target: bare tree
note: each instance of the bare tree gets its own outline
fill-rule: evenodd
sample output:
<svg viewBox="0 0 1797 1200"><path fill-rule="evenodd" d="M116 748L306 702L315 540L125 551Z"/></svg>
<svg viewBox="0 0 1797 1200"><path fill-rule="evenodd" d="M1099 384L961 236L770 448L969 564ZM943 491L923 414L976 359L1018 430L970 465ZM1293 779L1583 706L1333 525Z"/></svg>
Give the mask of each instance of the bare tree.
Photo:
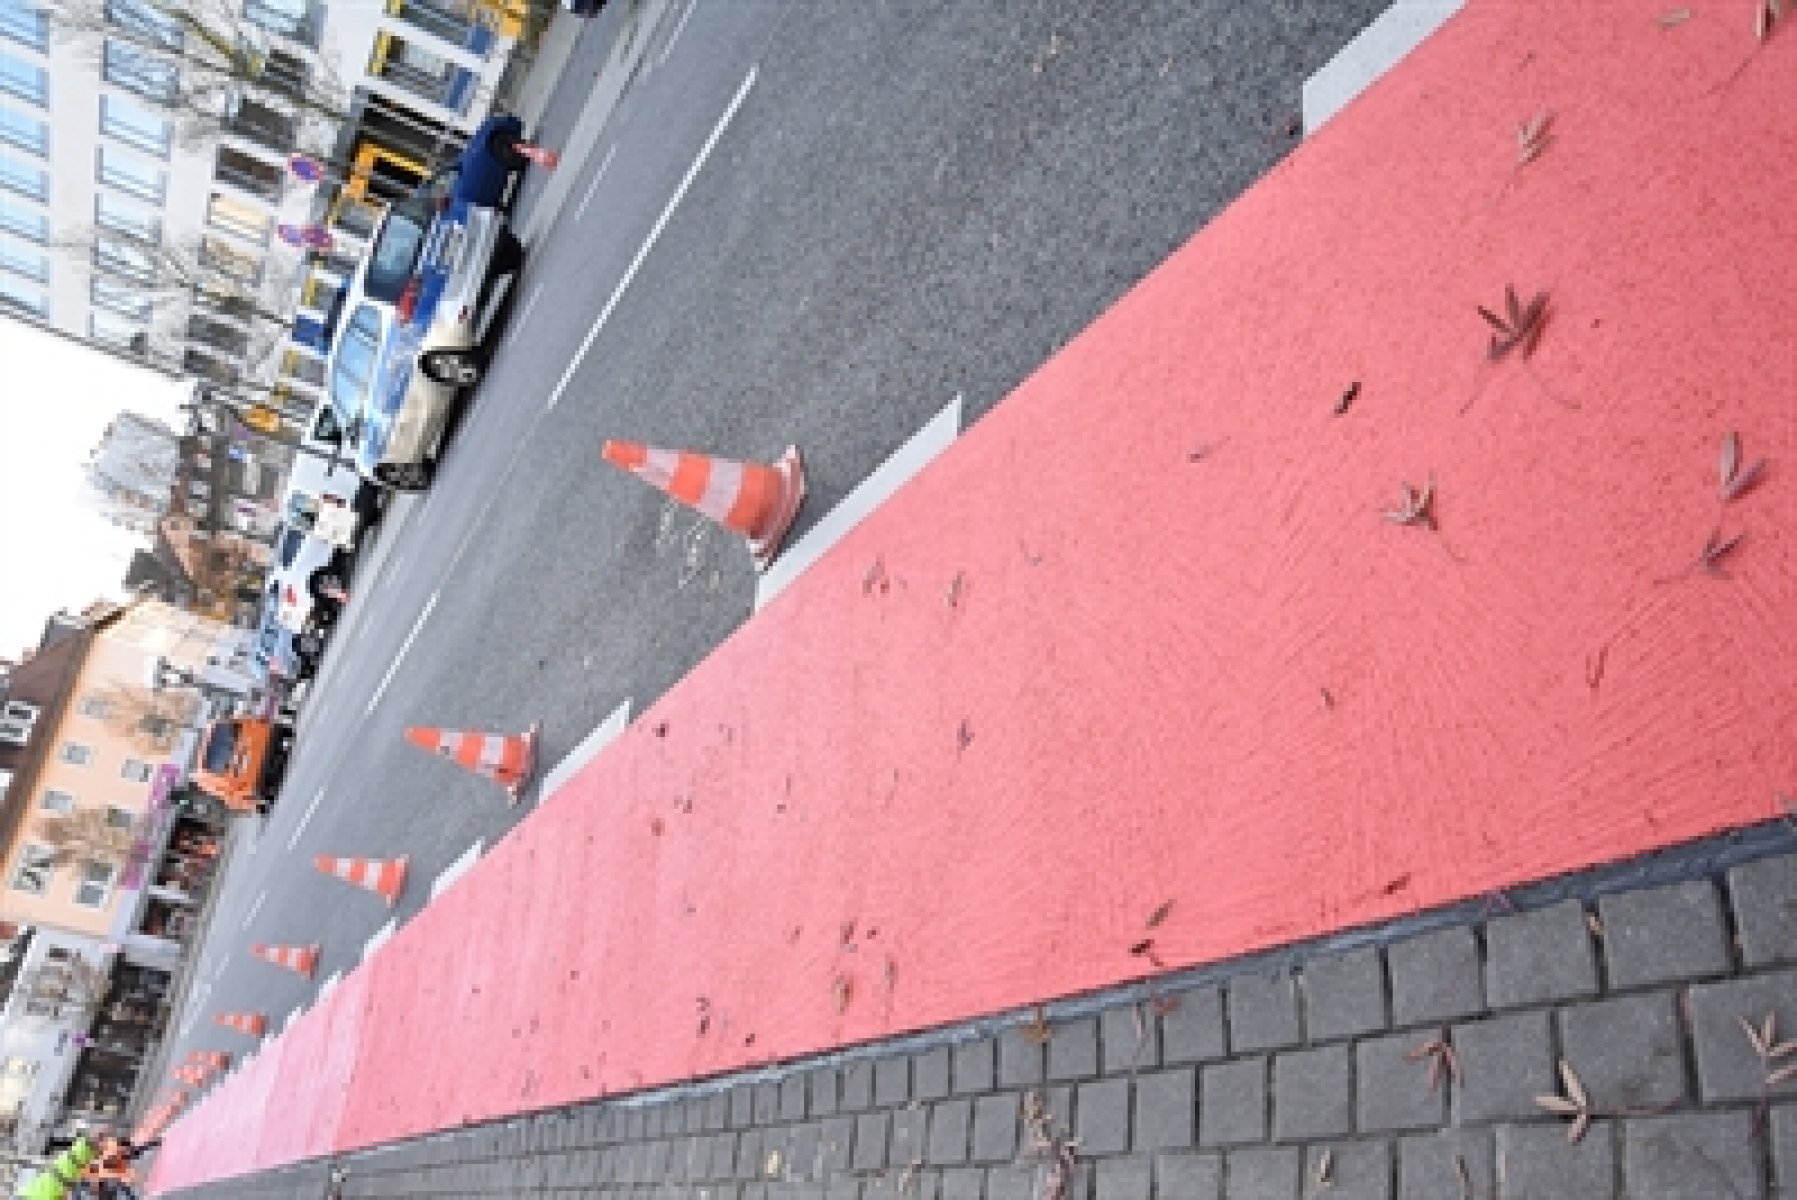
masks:
<svg viewBox="0 0 1797 1200"><path fill-rule="evenodd" d="M177 730L194 715L199 702L192 693L157 689L113 679L97 688L93 696L105 705L104 723L109 730L128 739L138 748L152 752L168 750L173 746Z"/></svg>
<svg viewBox="0 0 1797 1200"><path fill-rule="evenodd" d="M51 848L51 865L61 867L78 861L114 865L122 864L134 841L133 828L112 824L105 809L83 807L66 814L54 814L41 817L36 822L33 835Z"/></svg>

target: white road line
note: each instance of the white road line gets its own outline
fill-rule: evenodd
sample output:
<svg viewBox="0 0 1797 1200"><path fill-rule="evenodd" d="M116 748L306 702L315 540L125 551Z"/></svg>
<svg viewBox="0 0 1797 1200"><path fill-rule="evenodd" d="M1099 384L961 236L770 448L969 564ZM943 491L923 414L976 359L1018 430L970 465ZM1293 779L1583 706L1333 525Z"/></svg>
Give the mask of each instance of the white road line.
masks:
<svg viewBox="0 0 1797 1200"><path fill-rule="evenodd" d="M294 849L299 839L309 823L325 793L325 789L322 785L317 790L311 802L301 820L295 828L288 841L286 848L290 851Z"/></svg>
<svg viewBox="0 0 1797 1200"><path fill-rule="evenodd" d="M595 194L599 184L603 178L617 148L615 143L607 152L600 166L596 172L583 199L576 212L575 218L576 222L581 220L588 205Z"/></svg>
<svg viewBox="0 0 1797 1200"><path fill-rule="evenodd" d="M751 69L688 170L599 315L596 321L549 398L546 408L554 408L595 340L604 327L646 257L655 244L683 197L755 83L759 66Z"/></svg>
<svg viewBox="0 0 1797 1200"><path fill-rule="evenodd" d="M631 703L627 698L598 726L544 777L539 794L544 800L551 796L569 779L594 758L621 733L628 723Z"/></svg>
<svg viewBox="0 0 1797 1200"><path fill-rule="evenodd" d="M260 892L243 919L240 928L247 929L267 898L267 891ZM222 958L219 966L222 968Z"/></svg>
<svg viewBox="0 0 1797 1200"><path fill-rule="evenodd" d="M1336 113L1398 63L1464 6L1465 0L1407 0L1392 5L1351 40L1322 67L1305 80L1301 87L1302 116L1306 137L1313 134Z"/></svg>
<svg viewBox="0 0 1797 1200"><path fill-rule="evenodd" d="M287 1015L282 1027L282 1031L285 1032L303 1015L304 1009L297 1007Z"/></svg>
<svg viewBox="0 0 1797 1200"><path fill-rule="evenodd" d="M396 931L397 925L395 920L390 920L379 929L368 941L365 945L363 955L363 962L367 961L383 944L393 936Z"/></svg>
<svg viewBox="0 0 1797 1200"><path fill-rule="evenodd" d="M483 840L476 840L464 853L441 872L433 883L429 893L433 901L454 882L469 871L479 860L483 847Z"/></svg>
<svg viewBox="0 0 1797 1200"><path fill-rule="evenodd" d="M681 35L698 4L698 0L690 0L685 11L665 46L658 62L665 64L671 54L675 44Z"/></svg>
<svg viewBox="0 0 1797 1200"><path fill-rule="evenodd" d="M530 294L525 301L516 323L517 328L522 329L527 321L530 314L533 310L536 302L543 292L543 284L539 281L533 288Z"/></svg>
<svg viewBox="0 0 1797 1200"><path fill-rule="evenodd" d="M433 593L420 613L413 627L389 667L380 684L371 698L365 710L365 715L372 714L416 638L422 629L437 601L441 590Z"/></svg>
<svg viewBox="0 0 1797 1200"><path fill-rule="evenodd" d="M317 999L321 1001L331 993L341 981L341 972L333 972L321 985L317 994Z"/></svg>
<svg viewBox="0 0 1797 1200"><path fill-rule="evenodd" d="M188 1002L188 1011L181 1028L180 1035L183 1039L187 1037L193 1025L203 1008L211 989L211 985L203 982L195 990Z"/></svg>
<svg viewBox="0 0 1797 1200"><path fill-rule="evenodd" d="M958 393L954 399L849 493L798 541L785 548L758 582L754 604L757 610L767 604L829 549L953 443L960 432L962 420L962 398Z"/></svg>

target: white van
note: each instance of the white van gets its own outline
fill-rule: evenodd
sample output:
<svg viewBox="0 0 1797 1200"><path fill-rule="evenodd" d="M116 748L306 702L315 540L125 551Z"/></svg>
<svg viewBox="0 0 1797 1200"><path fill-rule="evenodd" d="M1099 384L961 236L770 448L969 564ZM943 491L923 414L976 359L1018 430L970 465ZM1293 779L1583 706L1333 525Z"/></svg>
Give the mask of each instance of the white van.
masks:
<svg viewBox="0 0 1797 1200"><path fill-rule="evenodd" d="M350 561L367 521L376 514L380 490L360 479L355 466L354 447L345 443L344 430L329 402L321 402L307 425L293 463L281 505L282 526L275 540L276 554L269 580L279 585L280 623L294 634L312 634L321 649L323 630L336 620L348 577Z"/></svg>

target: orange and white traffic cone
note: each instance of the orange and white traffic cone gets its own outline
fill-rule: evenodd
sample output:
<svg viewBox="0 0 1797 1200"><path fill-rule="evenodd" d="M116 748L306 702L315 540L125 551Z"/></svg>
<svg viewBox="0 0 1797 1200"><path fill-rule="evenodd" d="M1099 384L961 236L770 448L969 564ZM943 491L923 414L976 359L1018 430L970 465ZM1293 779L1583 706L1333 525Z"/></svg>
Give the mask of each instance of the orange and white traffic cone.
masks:
<svg viewBox="0 0 1797 1200"><path fill-rule="evenodd" d="M216 1024L256 1038L264 1036L267 1024L266 1015L258 1013L226 1013L217 1015L214 1019Z"/></svg>
<svg viewBox="0 0 1797 1200"><path fill-rule="evenodd" d="M200 1068L193 1066L184 1066L173 1071L174 1076L191 1086L196 1088L201 1086L205 1083L207 1073Z"/></svg>
<svg viewBox="0 0 1797 1200"><path fill-rule="evenodd" d="M554 170L559 164L561 155L558 151L527 142L520 141L514 144L513 149L536 165L547 170Z"/></svg>
<svg viewBox="0 0 1797 1200"><path fill-rule="evenodd" d="M660 449L633 442L611 440L603 444L602 458L632 473L747 540L758 572L766 570L778 553L780 545L802 505L807 492L801 457L796 446L790 447L773 465L714 458L690 452Z"/></svg>
<svg viewBox="0 0 1797 1200"><path fill-rule="evenodd" d="M232 1056L229 1052L219 1051L194 1051L191 1056L202 1067L214 1070L221 1070L229 1068Z"/></svg>
<svg viewBox="0 0 1797 1200"><path fill-rule="evenodd" d="M416 745L450 759L461 766L498 783L509 792L513 806L517 804L534 769L540 724L535 722L522 735L494 735L426 727L408 727L407 738Z"/></svg>
<svg viewBox="0 0 1797 1200"><path fill-rule="evenodd" d="M409 857L387 860L341 858L319 855L314 860L315 868L322 873L368 889L380 895L390 906L397 901L404 885Z"/></svg>
<svg viewBox="0 0 1797 1200"><path fill-rule="evenodd" d="M310 978L315 971L321 947L315 943L309 946L287 946L256 943L251 946L252 954L273 965L283 967Z"/></svg>

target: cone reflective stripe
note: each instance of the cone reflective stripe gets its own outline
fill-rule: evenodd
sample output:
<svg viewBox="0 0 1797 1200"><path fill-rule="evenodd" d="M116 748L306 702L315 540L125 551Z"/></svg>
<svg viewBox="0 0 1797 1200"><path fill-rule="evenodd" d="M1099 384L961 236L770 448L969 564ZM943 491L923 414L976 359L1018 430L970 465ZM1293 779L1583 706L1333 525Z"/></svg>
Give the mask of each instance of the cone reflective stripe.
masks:
<svg viewBox="0 0 1797 1200"><path fill-rule="evenodd" d="M720 525L747 538L757 570L765 570L773 560L806 495L806 484L798 448L790 446L775 464L745 463L682 451L659 449L639 443L613 440L604 444L601 457L692 507Z"/></svg>
<svg viewBox="0 0 1797 1200"><path fill-rule="evenodd" d="M408 857L386 860L341 858L319 855L314 860L315 868L322 873L368 889L381 896L390 905L396 902L404 886Z"/></svg>
<svg viewBox="0 0 1797 1200"><path fill-rule="evenodd" d="M317 944L306 946L285 946L256 943L252 945L252 953L267 962L299 973L309 978L315 971L320 949Z"/></svg>
<svg viewBox="0 0 1797 1200"><path fill-rule="evenodd" d="M496 735L441 729L434 727L412 727L407 730L408 739L416 745L450 759L465 768L501 784L510 794L512 804L517 803L534 768L539 725L534 723L523 735Z"/></svg>
<svg viewBox="0 0 1797 1200"><path fill-rule="evenodd" d="M211 1069L220 1070L228 1068L231 1064L231 1056L229 1052L217 1051L196 1051L195 1056L202 1066Z"/></svg>
<svg viewBox="0 0 1797 1200"><path fill-rule="evenodd" d="M267 1017L262 1013L225 1013L217 1015L214 1019L216 1024L232 1029L252 1037L261 1037L266 1033Z"/></svg>

